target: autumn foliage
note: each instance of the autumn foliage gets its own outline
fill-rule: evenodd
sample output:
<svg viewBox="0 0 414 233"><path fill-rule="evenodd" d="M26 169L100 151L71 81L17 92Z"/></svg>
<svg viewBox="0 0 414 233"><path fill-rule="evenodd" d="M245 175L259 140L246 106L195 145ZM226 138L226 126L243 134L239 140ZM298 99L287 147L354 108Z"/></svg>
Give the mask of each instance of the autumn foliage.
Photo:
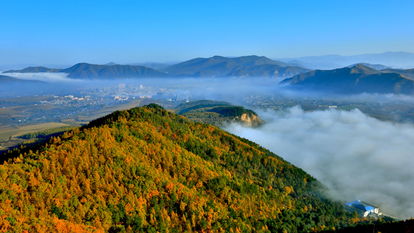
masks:
<svg viewBox="0 0 414 233"><path fill-rule="evenodd" d="M302 232L334 228L347 223L351 219L341 205L325 198L320 184L312 177L265 149L249 141L227 133L214 126L193 122L185 118L169 112L156 105L150 105L125 111L119 111L94 121L84 127L70 131L31 151L26 149L16 152L17 157L9 160L0 166L0 232L7 232L107 232L181 232L186 231L215 232Z"/></svg>

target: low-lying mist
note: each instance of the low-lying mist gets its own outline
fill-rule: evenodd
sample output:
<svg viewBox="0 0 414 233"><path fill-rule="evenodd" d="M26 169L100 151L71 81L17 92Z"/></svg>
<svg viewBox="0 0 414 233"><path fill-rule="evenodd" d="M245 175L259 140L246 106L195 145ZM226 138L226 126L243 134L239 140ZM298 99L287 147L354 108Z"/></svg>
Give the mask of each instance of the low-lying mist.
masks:
<svg viewBox="0 0 414 233"><path fill-rule="evenodd" d="M63 73L55 72L57 73L49 72L42 72L40 73L6 73L2 75L4 75L20 79L27 80L34 80L48 82L74 82L78 80L67 78L67 73Z"/></svg>
<svg viewBox="0 0 414 233"><path fill-rule="evenodd" d="M109 80L109 79L96 80L67 78L67 74L63 73L43 73L10 73L2 74L20 79L41 81L44 82L36 86L35 84L21 85L25 87L19 89L7 87L11 84L5 84L0 87L5 90L0 93L0 97L15 95L13 96L32 94L45 94L48 92L55 95L57 91L67 94L75 94L85 90L97 89L98 88L108 90L117 91L121 94L129 89L142 86L165 93L178 96L182 99L187 99L191 100L202 99L225 100L233 102L239 102L244 96L251 95L260 95L272 93L278 93L282 91L278 84L278 80L267 78L259 78L255 79L247 78L154 78L118 79Z"/></svg>
<svg viewBox="0 0 414 233"><path fill-rule="evenodd" d="M319 180L329 188L331 196L342 201L351 201L359 199L377 205L386 212L398 217L405 218L414 216L414 160L413 156L414 148L414 126L381 121L370 117L357 110L347 111L333 110L305 112L299 107L294 107L284 111L277 112L271 111L260 113L267 123L259 128L248 128L235 124L229 125L226 130L251 140L265 147L308 172Z"/></svg>
<svg viewBox="0 0 414 233"><path fill-rule="evenodd" d="M148 78L112 79L80 79L68 78L66 73L40 72L42 73L1 73L4 75L20 79L42 81L43 83L36 85L32 83L27 85L21 84L23 88L8 88L12 84L2 84L1 87L0 97L14 95L14 96L32 94L55 94L58 92L76 94L80 90L97 89L95 88L118 89L121 93L123 91L117 87L124 86L128 87L139 86L143 86L153 88L157 88L161 91L168 89L169 93L179 95L190 100L204 99L221 100L225 100L237 104L244 104L244 98L248 96L275 96L277 97L307 100L312 99L326 99L347 102L381 102L388 103L396 101L414 103L414 96L387 94L373 94L337 95L315 92L291 90L280 84L281 79L268 78L262 77L250 78L231 78L227 77L205 78L196 77L180 78Z"/></svg>

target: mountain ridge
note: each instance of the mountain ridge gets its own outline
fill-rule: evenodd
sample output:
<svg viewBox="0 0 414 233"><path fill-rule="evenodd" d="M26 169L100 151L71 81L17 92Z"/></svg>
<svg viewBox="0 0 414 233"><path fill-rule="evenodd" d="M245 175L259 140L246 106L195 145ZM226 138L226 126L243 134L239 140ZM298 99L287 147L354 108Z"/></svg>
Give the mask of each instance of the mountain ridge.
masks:
<svg viewBox="0 0 414 233"><path fill-rule="evenodd" d="M284 77L291 76L295 74L307 71L308 70L300 67L292 66L282 62L272 60L264 56L260 56L250 55L251 56L233 57L214 56L207 58L196 58L173 65L164 69L165 72L174 76L195 77L262 77Z"/></svg>
<svg viewBox="0 0 414 233"><path fill-rule="evenodd" d="M109 64L101 65L85 63L78 63L70 67L62 69L53 69L45 67L28 67L21 70L12 70L6 71L3 73L15 73L21 72L25 73L32 72L61 72L68 73L69 78L91 79L124 78L155 77L274 77L289 77L309 70L295 66L291 66L282 62L272 60L266 57L251 55L252 56L232 57L215 56L208 58L196 58L172 65L155 65L159 69L155 69L140 65L129 65Z"/></svg>
<svg viewBox="0 0 414 233"><path fill-rule="evenodd" d="M71 67L65 69L61 69L60 72L69 73L68 77L74 78L89 79L94 79L101 78L105 79L112 78L122 78L145 77L164 77L165 75L164 73L157 71L153 69L142 66L132 65L122 65L116 64L104 65L100 65L85 63L78 63Z"/></svg>

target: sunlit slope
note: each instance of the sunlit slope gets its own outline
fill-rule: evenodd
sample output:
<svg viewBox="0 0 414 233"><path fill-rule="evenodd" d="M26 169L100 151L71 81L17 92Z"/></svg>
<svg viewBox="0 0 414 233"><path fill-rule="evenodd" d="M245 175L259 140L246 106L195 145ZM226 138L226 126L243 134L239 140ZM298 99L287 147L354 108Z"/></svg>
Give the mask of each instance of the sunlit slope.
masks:
<svg viewBox="0 0 414 233"><path fill-rule="evenodd" d="M119 111L94 121L86 127L69 132L34 151L30 151L0 166L0 229L6 231L88 231L101 230L113 232L132 231L154 232L210 231L244 231L251 232L264 231L301 232L331 228L348 222L349 218L345 213L341 204L326 200L320 192L320 185L314 178L268 151L253 143L230 134L213 126L194 122L163 109L156 104L124 111Z"/></svg>

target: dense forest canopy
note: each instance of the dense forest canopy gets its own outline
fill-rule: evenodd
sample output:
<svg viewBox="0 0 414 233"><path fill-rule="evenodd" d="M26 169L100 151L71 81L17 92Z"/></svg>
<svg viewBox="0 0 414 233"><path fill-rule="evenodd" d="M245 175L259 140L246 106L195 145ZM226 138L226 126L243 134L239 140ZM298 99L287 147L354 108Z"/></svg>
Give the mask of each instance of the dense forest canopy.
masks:
<svg viewBox="0 0 414 233"><path fill-rule="evenodd" d="M84 127L72 130L32 150L26 149L16 150L9 153L17 157L10 159L0 166L0 231L31 232L59 231L74 232L104 231L115 232L180 232L184 231L223 232L304 232L338 228L359 220L345 211L342 204L328 200L323 194L323 189L320 183L300 169L294 166L267 150L247 140L238 137L210 125L194 122L168 111L157 105L152 104L147 106L114 113L94 121Z"/></svg>

